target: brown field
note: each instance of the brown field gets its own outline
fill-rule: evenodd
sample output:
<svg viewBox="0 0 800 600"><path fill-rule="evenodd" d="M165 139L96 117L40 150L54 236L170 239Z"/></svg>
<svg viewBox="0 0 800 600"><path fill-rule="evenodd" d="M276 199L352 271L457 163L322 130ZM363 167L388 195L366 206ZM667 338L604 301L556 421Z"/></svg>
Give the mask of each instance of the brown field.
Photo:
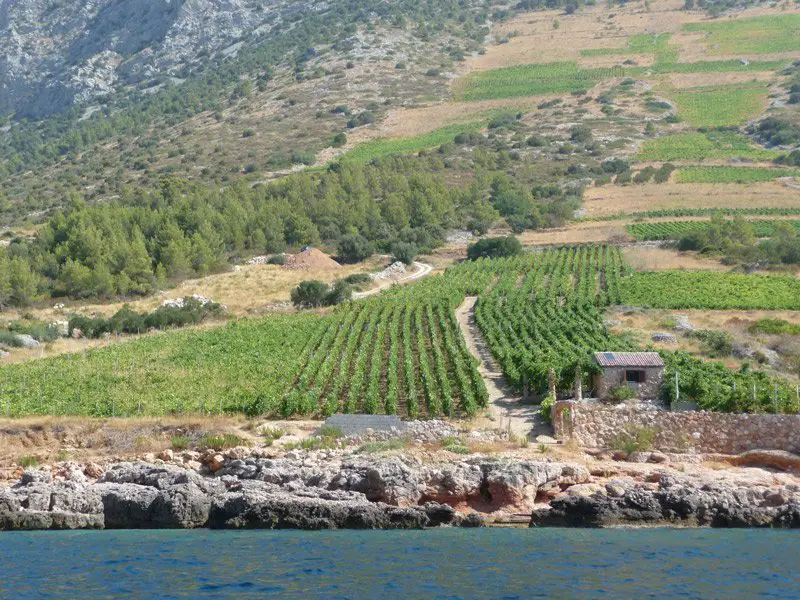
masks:
<svg viewBox="0 0 800 600"><path fill-rule="evenodd" d="M676 88L692 88L697 87L749 83L749 82L772 81L775 77L775 73L771 72L732 72L728 73L695 73L673 74L668 75L669 82Z"/></svg>
<svg viewBox="0 0 800 600"><path fill-rule="evenodd" d="M719 260L713 258L701 256L695 253L686 253L667 248L643 246L630 246L622 249L626 262L636 271L687 270L709 270L726 271L730 268L721 264Z"/></svg>
<svg viewBox="0 0 800 600"><path fill-rule="evenodd" d="M605 242L616 239L623 240L627 238L624 223L589 222L575 224L561 228L536 231L527 231L517 236L521 243L528 246L573 244L579 243Z"/></svg>
<svg viewBox="0 0 800 600"><path fill-rule="evenodd" d="M625 48L628 36L641 33L677 32L683 24L698 19L692 12L678 10L684 5L678 0L669 0L652 4L649 12L641 2L631 3L624 7L615 6L611 11L605 3L599 3L594 7L584 7L574 15L566 15L560 10L523 14L494 28L493 34L496 40L510 35L508 43L491 46L484 55L469 62L471 70L480 71L525 64L579 59L581 50L599 48ZM605 60L616 59L611 65L621 61L618 57L592 57ZM553 21L558 21L558 30L553 27Z"/></svg>
<svg viewBox="0 0 800 600"><path fill-rule="evenodd" d="M656 210L688 208L749 208L768 207L773 208L800 207L800 197L797 190L778 182L764 182L747 185L733 184L653 184L622 186L611 185L587 189L584 199L584 208L588 217L604 217L618 214Z"/></svg>

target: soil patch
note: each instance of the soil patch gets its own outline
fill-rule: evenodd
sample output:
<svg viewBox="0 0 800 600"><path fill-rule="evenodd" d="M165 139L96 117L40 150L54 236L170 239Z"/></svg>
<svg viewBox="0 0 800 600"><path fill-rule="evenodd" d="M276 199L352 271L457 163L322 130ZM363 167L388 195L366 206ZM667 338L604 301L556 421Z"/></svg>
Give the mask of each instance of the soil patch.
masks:
<svg viewBox="0 0 800 600"><path fill-rule="evenodd" d="M284 268L292 270L313 270L340 269L341 265L320 250L311 248L294 255L287 255Z"/></svg>

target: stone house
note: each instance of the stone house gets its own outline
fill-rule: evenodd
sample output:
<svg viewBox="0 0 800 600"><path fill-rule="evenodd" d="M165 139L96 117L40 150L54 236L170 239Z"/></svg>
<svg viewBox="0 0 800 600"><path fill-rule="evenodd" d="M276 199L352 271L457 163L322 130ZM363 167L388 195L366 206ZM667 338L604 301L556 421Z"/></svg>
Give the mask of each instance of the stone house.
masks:
<svg viewBox="0 0 800 600"><path fill-rule="evenodd" d="M652 401L657 399L663 382L664 366L663 358L656 352L599 352L594 355L600 370L594 375L594 390L597 397L602 399L608 396L611 389L622 384L630 386L636 393L639 399Z"/></svg>

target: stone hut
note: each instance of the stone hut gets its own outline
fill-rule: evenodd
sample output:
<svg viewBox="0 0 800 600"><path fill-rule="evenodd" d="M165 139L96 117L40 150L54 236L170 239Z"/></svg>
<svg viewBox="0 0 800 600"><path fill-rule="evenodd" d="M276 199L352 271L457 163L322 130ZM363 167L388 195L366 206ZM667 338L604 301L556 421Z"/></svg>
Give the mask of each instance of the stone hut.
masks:
<svg viewBox="0 0 800 600"><path fill-rule="evenodd" d="M630 386L641 400L657 400L663 382L664 366L663 358L656 352L597 352L594 356L600 370L594 377L594 385L595 393L598 398L603 398L607 397L611 389L622 384Z"/></svg>

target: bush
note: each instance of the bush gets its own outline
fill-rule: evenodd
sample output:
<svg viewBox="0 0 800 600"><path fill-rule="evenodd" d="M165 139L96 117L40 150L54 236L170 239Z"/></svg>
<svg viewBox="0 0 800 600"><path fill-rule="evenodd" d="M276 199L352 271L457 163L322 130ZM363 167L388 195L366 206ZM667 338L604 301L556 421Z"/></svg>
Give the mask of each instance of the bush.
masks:
<svg viewBox="0 0 800 600"><path fill-rule="evenodd" d="M165 329L197 324L210 317L217 317L223 315L223 309L220 304L212 302L202 303L193 297L184 297L182 306L162 306L150 313L138 313L126 305L111 317L107 319L89 317L82 315L71 315L69 321L69 330L70 336L75 329L79 329L84 337L97 338L107 333L125 334L136 334L153 329Z"/></svg>
<svg viewBox="0 0 800 600"><path fill-rule="evenodd" d="M341 132L332 137L331 146L335 148L343 147L347 142L347 137L345 133Z"/></svg>
<svg viewBox="0 0 800 600"><path fill-rule="evenodd" d="M496 258L513 256L522 253L522 244L513 236L505 236L507 237L486 238L469 245L467 253L470 260L476 260L480 258Z"/></svg>
<svg viewBox="0 0 800 600"><path fill-rule="evenodd" d="M324 306L334 306L350 300L352 297L352 286L342 280L338 280L330 287L324 298Z"/></svg>
<svg viewBox="0 0 800 600"><path fill-rule="evenodd" d="M577 125L572 127L571 132L571 139L573 142L584 143L591 141L592 137L592 129L585 125Z"/></svg>
<svg viewBox="0 0 800 600"><path fill-rule="evenodd" d="M543 399L539 406L539 415L542 422L550 424L552 423L552 408L556 402L556 398L552 394L548 394L548 396Z"/></svg>
<svg viewBox="0 0 800 600"><path fill-rule="evenodd" d="M374 250L372 244L360 234L349 234L341 238L338 245L338 257L342 262L349 263L355 263L360 262L371 256Z"/></svg>
<svg viewBox="0 0 800 600"><path fill-rule="evenodd" d="M242 136L243 138L247 138L255 136L255 132L253 129L249 128L243 131Z"/></svg>
<svg viewBox="0 0 800 600"><path fill-rule="evenodd" d="M190 447L191 441L188 436L178 435L174 435L171 439L171 446L173 450L180 451L188 449Z"/></svg>
<svg viewBox="0 0 800 600"><path fill-rule="evenodd" d="M32 455L22 455L17 460L18 465L24 468L34 467L38 465L39 463L38 459Z"/></svg>
<svg viewBox="0 0 800 600"><path fill-rule="evenodd" d="M623 432L622 432L610 440L611 449L623 452L628 455L638 452L646 451L650 449L658 433L656 429L649 427L626 426Z"/></svg>
<svg viewBox="0 0 800 600"><path fill-rule="evenodd" d="M204 437L201 445L206 448L210 448L219 451L240 446L251 446L250 442L233 433L225 433L223 434L209 434Z"/></svg>
<svg viewBox="0 0 800 600"><path fill-rule="evenodd" d="M415 244L407 242L396 242L391 247L391 252L393 256L393 261L400 261L407 265L411 265L414 261L417 253L417 248Z"/></svg>
<svg viewBox="0 0 800 600"><path fill-rule="evenodd" d="M624 383L623 383L613 387L609 390L605 400L609 402L617 404L635 398L637 394L632 387Z"/></svg>
<svg viewBox="0 0 800 600"><path fill-rule="evenodd" d="M272 265L276 265L281 266L286 264L287 260L285 254L277 254L269 257L266 264Z"/></svg>
<svg viewBox="0 0 800 600"><path fill-rule="evenodd" d="M364 285L372 282L372 276L368 273L355 273L350 275L340 280L354 287L360 287Z"/></svg>
<svg viewBox="0 0 800 600"><path fill-rule="evenodd" d="M308 280L300 283L291 293L291 301L296 306L307 308L313 308L325 306L326 298L329 292L329 287L324 282L317 280Z"/></svg>
<svg viewBox="0 0 800 600"><path fill-rule="evenodd" d="M720 330L695 330L687 332L687 336L700 340L704 351L711 357L723 357L730 356L733 351L733 337L728 332Z"/></svg>

